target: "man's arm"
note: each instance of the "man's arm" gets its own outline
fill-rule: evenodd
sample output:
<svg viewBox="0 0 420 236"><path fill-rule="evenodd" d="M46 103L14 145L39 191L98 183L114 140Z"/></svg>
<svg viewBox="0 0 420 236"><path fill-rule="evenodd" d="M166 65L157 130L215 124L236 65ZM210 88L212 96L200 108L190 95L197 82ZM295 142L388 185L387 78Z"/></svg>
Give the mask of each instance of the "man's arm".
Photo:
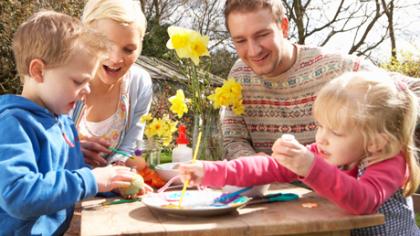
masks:
<svg viewBox="0 0 420 236"><path fill-rule="evenodd" d="M224 154L224 159L236 159L237 157L254 155L257 153L252 146L250 136L245 123L242 117L236 115L228 108L221 108L221 125L223 138Z"/></svg>

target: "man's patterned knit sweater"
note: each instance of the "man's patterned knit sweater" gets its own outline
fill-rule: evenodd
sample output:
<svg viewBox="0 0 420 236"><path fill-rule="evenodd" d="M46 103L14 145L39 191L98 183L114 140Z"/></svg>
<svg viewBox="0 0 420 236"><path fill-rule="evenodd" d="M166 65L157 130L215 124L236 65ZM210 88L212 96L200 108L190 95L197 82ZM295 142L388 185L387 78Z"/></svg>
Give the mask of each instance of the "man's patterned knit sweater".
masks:
<svg viewBox="0 0 420 236"><path fill-rule="evenodd" d="M312 116L312 106L317 93L325 83L345 72L363 70L376 70L374 65L355 56L326 51L324 48L297 45L297 59L293 66L286 72L276 77L264 79L253 72L251 68L238 59L229 74L242 84L243 102L246 112L241 116L236 116L228 109L223 109L221 113L223 136L224 140L225 158L232 159L241 156L253 155L257 152L264 152L271 155L271 148L275 140L285 133L293 133L298 141L305 145L315 141L316 124Z"/></svg>

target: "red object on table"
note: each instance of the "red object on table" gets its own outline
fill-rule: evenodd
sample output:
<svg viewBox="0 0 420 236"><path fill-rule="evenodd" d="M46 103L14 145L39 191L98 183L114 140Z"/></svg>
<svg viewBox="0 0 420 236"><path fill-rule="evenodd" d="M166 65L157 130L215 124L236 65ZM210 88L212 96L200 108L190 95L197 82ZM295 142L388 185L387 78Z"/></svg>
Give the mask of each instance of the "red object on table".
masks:
<svg viewBox="0 0 420 236"><path fill-rule="evenodd" d="M159 188L163 186L166 182L159 176L155 170L148 168L150 167L146 167L141 170L137 172L143 177L145 183L152 187L157 188Z"/></svg>

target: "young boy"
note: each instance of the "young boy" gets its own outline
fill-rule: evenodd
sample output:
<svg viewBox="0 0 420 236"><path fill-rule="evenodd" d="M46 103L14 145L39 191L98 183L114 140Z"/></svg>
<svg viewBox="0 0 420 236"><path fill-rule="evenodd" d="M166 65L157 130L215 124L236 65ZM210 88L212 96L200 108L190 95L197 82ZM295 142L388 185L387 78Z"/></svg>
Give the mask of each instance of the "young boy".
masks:
<svg viewBox="0 0 420 236"><path fill-rule="evenodd" d="M69 16L51 11L42 11L35 14L18 28L13 40L13 48L18 72L24 85L22 96L6 95L0 96L0 225L1 235L61 235L66 231L73 213L73 206L76 202L100 192L109 191L115 188L128 186L134 174L124 167L105 167L92 170L85 167L76 130L70 118L65 115L79 99L90 92L89 82L94 76L100 61L106 52L106 44L100 36L85 29L78 20Z"/></svg>

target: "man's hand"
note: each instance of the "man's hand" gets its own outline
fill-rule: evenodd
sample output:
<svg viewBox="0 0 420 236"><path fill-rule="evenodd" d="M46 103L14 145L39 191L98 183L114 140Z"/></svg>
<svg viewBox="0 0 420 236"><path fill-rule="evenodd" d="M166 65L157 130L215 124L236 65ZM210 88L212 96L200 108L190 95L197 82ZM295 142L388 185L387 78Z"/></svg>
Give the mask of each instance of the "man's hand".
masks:
<svg viewBox="0 0 420 236"><path fill-rule="evenodd" d="M84 158L86 163L94 167L98 167L107 165L107 161L101 156L102 153L109 154L113 152L107 149L110 145L109 143L101 139L92 137L85 137L81 142L80 140L82 153L84 154Z"/></svg>
<svg viewBox="0 0 420 236"><path fill-rule="evenodd" d="M272 148L273 153L272 156L278 163L300 176L306 177L312 164L314 159L314 155L303 145L298 142L293 136L288 135L284 137L277 139Z"/></svg>

